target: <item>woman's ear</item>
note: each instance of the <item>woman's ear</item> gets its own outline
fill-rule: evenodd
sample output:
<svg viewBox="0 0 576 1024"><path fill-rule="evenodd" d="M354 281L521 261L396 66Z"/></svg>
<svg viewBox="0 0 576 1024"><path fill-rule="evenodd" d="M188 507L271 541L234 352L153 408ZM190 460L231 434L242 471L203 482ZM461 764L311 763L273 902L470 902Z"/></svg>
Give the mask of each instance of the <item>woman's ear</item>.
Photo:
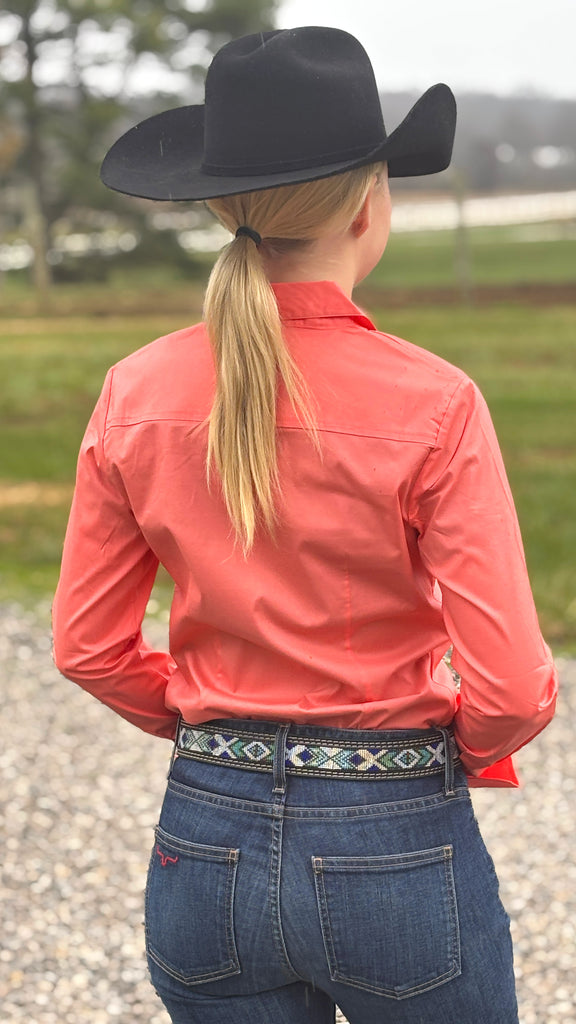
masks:
<svg viewBox="0 0 576 1024"><path fill-rule="evenodd" d="M375 181L371 186L369 190L362 206L351 225L350 230L356 239L360 237L368 230L371 222L371 212L372 196L375 186Z"/></svg>

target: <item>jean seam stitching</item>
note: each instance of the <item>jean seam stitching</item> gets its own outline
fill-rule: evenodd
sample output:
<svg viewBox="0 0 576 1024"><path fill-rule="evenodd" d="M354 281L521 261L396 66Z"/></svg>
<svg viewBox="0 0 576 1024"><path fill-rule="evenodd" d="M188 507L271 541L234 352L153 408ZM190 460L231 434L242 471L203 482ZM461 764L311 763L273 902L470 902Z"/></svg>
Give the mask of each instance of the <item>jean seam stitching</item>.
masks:
<svg viewBox="0 0 576 1024"><path fill-rule="evenodd" d="M348 807L344 809L339 807L300 808L296 807L286 809L284 817L296 819L324 818L338 820L358 817L358 818L418 813L432 810L438 806L469 798L468 787L460 787L455 790L455 795L447 801L443 791L427 797L418 798L408 801L400 801L395 804L382 803L357 807ZM268 803L254 801L258 806L248 806L249 802L245 800L195 789L171 779L167 788L175 795L194 802L209 803L216 806L222 806L246 813L269 817L275 816Z"/></svg>

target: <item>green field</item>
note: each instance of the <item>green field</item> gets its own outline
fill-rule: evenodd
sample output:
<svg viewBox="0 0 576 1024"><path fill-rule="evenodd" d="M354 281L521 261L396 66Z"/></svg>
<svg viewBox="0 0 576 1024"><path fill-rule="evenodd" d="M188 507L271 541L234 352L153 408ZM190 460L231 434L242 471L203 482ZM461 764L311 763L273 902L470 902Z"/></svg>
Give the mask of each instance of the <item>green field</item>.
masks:
<svg viewBox="0 0 576 1024"><path fill-rule="evenodd" d="M479 228L468 231L464 238L451 231L400 233L391 236L385 256L368 280L368 284L386 289L443 286L448 287L457 284L455 273L458 258L462 259L463 252L471 285L476 286L525 284L574 283L574 301L576 301L576 224L568 222L558 223Z"/></svg>
<svg viewBox="0 0 576 1024"><path fill-rule="evenodd" d="M505 288L512 286L563 285L571 296L570 302L576 302L576 222L566 222L480 228L468 231L464 239L455 231L412 232L392 234L383 259L365 283L370 293L382 290L388 297L397 290L458 288L464 277L473 291L488 287ZM95 315L170 312L186 313L201 305L202 288L214 257L204 254L189 258L189 267L176 270L170 266L138 267L129 265L121 269L112 262L107 268L107 283L60 284L51 299L50 315L81 315L88 311ZM5 275L0 292L0 317L35 315L37 304L23 273Z"/></svg>
<svg viewBox="0 0 576 1024"><path fill-rule="evenodd" d="M119 358L163 333L185 326L200 315L199 291L182 281L174 283L167 273L138 282L133 278L109 285L59 288L50 316L32 315L34 300L19 281L9 281L4 290L0 316L0 600L36 601L54 590L79 442L108 367ZM481 385L495 420L518 509L535 596L544 632L557 651L576 649L576 304L532 306L506 304L398 307L386 300L393 285L383 279L370 281L371 311L379 327L434 351L467 371ZM428 285L432 274L440 271L444 250L446 275L449 233L439 233L436 246L411 238L412 263L406 256L404 276L396 280L403 287L414 287L416 278ZM523 266L531 265L536 281L545 281L546 250L537 243L525 243ZM401 237L391 266L398 268L407 237ZM566 264L576 279L576 262L560 259L567 280ZM385 274L386 258L373 279Z"/></svg>

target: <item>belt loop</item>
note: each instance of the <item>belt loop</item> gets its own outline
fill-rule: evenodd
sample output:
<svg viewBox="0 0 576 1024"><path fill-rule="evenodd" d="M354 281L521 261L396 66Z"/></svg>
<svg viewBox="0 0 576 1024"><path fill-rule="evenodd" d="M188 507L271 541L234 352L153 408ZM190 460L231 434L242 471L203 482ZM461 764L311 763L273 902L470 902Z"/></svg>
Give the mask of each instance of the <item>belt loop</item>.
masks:
<svg viewBox="0 0 576 1024"><path fill-rule="evenodd" d="M273 765L273 792L277 794L284 794L286 789L286 746L287 736L290 728L290 724L285 724L278 727L275 738Z"/></svg>
<svg viewBox="0 0 576 1024"><path fill-rule="evenodd" d="M444 793L446 797L452 797L455 795L454 784L454 767L451 740L451 735L449 730L444 728L439 728L444 738L444 753L445 757L444 768L445 768L444 775Z"/></svg>
<svg viewBox="0 0 576 1024"><path fill-rule="evenodd" d="M170 760L167 777L169 779L171 775L174 763L178 753L178 748L180 732L180 728L182 723L182 717L179 713L176 726L175 737Z"/></svg>

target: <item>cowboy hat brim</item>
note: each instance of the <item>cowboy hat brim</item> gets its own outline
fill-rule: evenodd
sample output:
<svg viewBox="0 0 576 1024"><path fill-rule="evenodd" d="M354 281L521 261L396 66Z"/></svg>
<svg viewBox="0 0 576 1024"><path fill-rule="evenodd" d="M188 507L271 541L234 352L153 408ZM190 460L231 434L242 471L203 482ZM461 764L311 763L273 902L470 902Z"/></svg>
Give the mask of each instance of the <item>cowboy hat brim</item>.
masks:
<svg viewBox="0 0 576 1024"><path fill-rule="evenodd" d="M101 168L101 180L110 189L132 196L161 201L197 201L316 180L345 172L374 162L387 161L389 177L420 176L439 172L447 168L451 158L456 120L456 102L448 85L438 84L428 89L414 105L399 126L377 146L360 156L333 163L279 170L267 173L250 173L233 175L209 173L202 169L204 153L204 105L183 106L149 117L125 133L108 151Z"/></svg>

